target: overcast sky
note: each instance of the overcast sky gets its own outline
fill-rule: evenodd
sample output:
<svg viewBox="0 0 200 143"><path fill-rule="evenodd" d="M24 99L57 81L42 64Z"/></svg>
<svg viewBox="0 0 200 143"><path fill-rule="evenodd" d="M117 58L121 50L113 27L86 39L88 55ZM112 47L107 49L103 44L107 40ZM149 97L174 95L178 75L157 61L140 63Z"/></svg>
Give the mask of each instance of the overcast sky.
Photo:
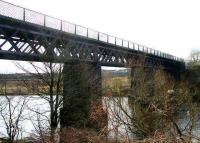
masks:
<svg viewBox="0 0 200 143"><path fill-rule="evenodd" d="M166 52L179 57L186 58L188 57L192 49L200 49L200 0L4 0L6 1L52 16L97 30L111 35L135 42L146 46ZM11 72L16 70L11 62L0 60L1 67L0 72Z"/></svg>

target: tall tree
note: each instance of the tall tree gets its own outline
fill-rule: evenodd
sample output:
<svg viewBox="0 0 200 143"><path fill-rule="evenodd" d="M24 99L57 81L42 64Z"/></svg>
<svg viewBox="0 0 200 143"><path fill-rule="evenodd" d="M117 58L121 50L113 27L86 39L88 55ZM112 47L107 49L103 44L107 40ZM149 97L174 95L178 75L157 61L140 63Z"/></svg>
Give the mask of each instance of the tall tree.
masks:
<svg viewBox="0 0 200 143"><path fill-rule="evenodd" d="M60 112L60 108L62 104L62 78L62 64L46 63L42 63L42 65L41 65L34 63L29 63L31 66L32 70L26 68L18 63L16 65L22 70L29 74L31 76L35 78L35 80L30 83L29 81L24 81L27 88L29 92L35 94L33 95L37 95L48 102L49 106L49 111L50 115L48 121L49 119L50 140L55 143L55 136L60 120L59 116ZM42 114L37 111L35 111L36 113L40 114ZM33 108L32 111L34 110Z"/></svg>
<svg viewBox="0 0 200 143"><path fill-rule="evenodd" d="M189 62L187 63L187 67L186 71L184 75L185 81L186 79L189 83L189 88L192 95L195 101L200 101L200 50L193 50L190 55L190 57L191 57Z"/></svg>
<svg viewBox="0 0 200 143"><path fill-rule="evenodd" d="M190 57L190 61L193 62L199 62L200 60L200 50L193 50L192 52L191 50Z"/></svg>
<svg viewBox="0 0 200 143"><path fill-rule="evenodd" d="M119 92L118 97L109 96L105 101L108 111L108 115L112 120L113 123L111 133L113 132L119 136L124 136L129 140L132 134L141 139L147 138L153 136L155 132L160 132L166 135L170 135L170 138L177 137L177 136L182 139L182 142L186 138L197 138L192 135L192 130L195 126L195 122L197 113L197 104L193 102L191 94L189 90L187 82L183 81L178 82L173 79L170 75L161 70L156 70L151 74L143 67L135 69L133 78L132 85L133 90L129 93L129 105L125 102L127 98L122 97L124 96L123 92ZM187 125L182 128L179 123L180 119L180 114L183 114L187 116L189 120ZM124 130L125 129L127 134L120 135L120 131ZM184 108L188 110L188 115L182 112Z"/></svg>

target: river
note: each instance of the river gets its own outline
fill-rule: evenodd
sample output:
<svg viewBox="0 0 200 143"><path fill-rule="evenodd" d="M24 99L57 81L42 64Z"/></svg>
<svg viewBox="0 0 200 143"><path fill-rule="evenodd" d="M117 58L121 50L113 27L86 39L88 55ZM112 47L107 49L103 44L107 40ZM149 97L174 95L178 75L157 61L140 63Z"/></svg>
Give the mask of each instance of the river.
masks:
<svg viewBox="0 0 200 143"><path fill-rule="evenodd" d="M23 111L21 120L19 123L20 129L20 133L17 138L23 138L29 136L34 133L35 133L35 128L38 120L39 121L40 121L42 128L47 128L48 126L49 106L47 101L37 96L26 96L25 98L22 96L8 96L12 102L12 108L10 108L13 115L13 121L16 119L23 101L25 100L25 105ZM127 116L131 116L131 110L128 103L128 97L119 97L111 100L111 98L105 97L102 100L103 105L104 109L108 111L108 128L109 132L108 137L111 138L122 138L127 137L131 139L131 138L135 137L130 131L130 129L128 125L131 123L130 118ZM0 137L6 136L6 128L5 123L2 117L2 115L5 117L5 120L9 121L9 107L5 105L7 104L7 100L4 96L0 96L0 110L2 114L0 115ZM188 123L189 119L185 115L181 115L183 116L180 116L180 126L183 130ZM196 122L196 126L193 131L194 135L200 135L200 121ZM1 109L5 109L2 112ZM36 114L38 113L43 113L41 114ZM118 120L120 119L118 118L122 119L124 120ZM122 106L123 110L121 108ZM125 110L126 114L124 112Z"/></svg>

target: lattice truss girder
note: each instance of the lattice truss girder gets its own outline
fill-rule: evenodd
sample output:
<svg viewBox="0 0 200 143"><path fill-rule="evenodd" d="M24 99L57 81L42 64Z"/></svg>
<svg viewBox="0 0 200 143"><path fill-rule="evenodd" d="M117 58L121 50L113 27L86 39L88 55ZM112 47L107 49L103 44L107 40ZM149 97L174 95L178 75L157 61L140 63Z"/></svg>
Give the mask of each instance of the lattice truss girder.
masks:
<svg viewBox="0 0 200 143"><path fill-rule="evenodd" d="M34 56L42 56L53 60L57 60L61 62L63 62L70 59L73 60L81 60L93 62L111 63L115 63L124 64L127 62L125 58L126 53L123 52L119 50L115 50L106 48L101 46L84 42L74 40L66 39L65 40L59 37L53 38L48 37L40 35L31 35L28 33L22 33L18 31L11 31L7 32L6 30L0 29L0 51L5 51L11 54L14 53L27 55Z"/></svg>
<svg viewBox="0 0 200 143"><path fill-rule="evenodd" d="M98 62L103 65L128 66L156 66L160 65L167 66L173 66L173 64L169 64L168 65L166 61L162 61L158 59L145 58L145 55L141 55L131 52L124 50L120 50L120 49L101 46L97 44L92 44L88 42L68 38L64 38L59 35L54 37L40 34L35 34L27 32L23 32L15 30L8 30L0 27L0 52L5 52L11 55L13 54L26 55L28 58L24 60L32 61L36 59L31 57L38 57L39 61L47 61L66 62L70 60L76 60L90 62Z"/></svg>

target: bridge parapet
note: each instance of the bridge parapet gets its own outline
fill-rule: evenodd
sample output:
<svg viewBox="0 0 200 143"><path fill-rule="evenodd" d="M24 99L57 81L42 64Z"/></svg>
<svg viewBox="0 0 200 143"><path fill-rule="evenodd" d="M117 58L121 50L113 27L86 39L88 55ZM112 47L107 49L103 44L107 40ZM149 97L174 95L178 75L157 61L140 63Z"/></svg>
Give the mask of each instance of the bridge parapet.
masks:
<svg viewBox="0 0 200 143"><path fill-rule="evenodd" d="M183 59L177 57L148 47L139 44L126 40L119 38L88 28L62 20L43 14L35 11L18 6L12 4L7 2L3 1L0 0L0 13L1 17L7 17L12 19L19 20L24 22L33 24L41 26L45 28L49 28L68 33L81 37L85 37L89 39L92 39L101 42L114 45L125 49L128 49L136 51L144 52L144 53L156 56L163 58L180 62L183 62Z"/></svg>

